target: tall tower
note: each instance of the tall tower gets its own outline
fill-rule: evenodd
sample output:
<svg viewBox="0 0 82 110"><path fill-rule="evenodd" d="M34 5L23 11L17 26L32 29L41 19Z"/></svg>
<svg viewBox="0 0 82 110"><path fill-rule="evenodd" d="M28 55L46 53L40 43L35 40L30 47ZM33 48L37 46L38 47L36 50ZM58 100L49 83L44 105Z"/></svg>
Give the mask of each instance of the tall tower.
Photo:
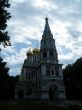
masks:
<svg viewBox="0 0 82 110"><path fill-rule="evenodd" d="M56 48L55 43L55 39L54 41L53 36L50 29L48 22L48 18L46 16L45 21L45 25L42 37L40 49L41 59L41 76L42 82L41 86L42 90L40 91L42 91L41 98L44 99L50 99L52 98L54 100L61 99L65 99L65 95L64 88L63 79L62 68L62 64L59 64L58 61L58 57Z"/></svg>
<svg viewBox="0 0 82 110"><path fill-rule="evenodd" d="M57 49L56 51L55 40L54 41L53 36L50 29L48 22L48 18L46 16L45 21L45 26L42 37L41 44L41 49L40 47L41 51L41 60L43 61L52 62L57 64L58 62Z"/></svg>

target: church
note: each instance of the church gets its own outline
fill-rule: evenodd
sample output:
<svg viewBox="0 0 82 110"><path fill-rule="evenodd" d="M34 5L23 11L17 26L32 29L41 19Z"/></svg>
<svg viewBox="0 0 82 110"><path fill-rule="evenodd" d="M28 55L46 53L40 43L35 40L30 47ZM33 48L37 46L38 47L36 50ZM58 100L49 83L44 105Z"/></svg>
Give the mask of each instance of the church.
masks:
<svg viewBox="0 0 82 110"><path fill-rule="evenodd" d="M40 49L36 48L35 47L32 51L30 50L26 53L27 57L24 61L21 71L21 75L19 76L19 80L16 84L15 91L15 99L30 99L47 100L63 100L67 97L65 97L65 92L63 80L62 65L63 64L59 64L58 60L58 56L56 47L54 38L53 37L52 33L49 26L48 19L46 16L45 21L45 25L42 37L40 44Z"/></svg>

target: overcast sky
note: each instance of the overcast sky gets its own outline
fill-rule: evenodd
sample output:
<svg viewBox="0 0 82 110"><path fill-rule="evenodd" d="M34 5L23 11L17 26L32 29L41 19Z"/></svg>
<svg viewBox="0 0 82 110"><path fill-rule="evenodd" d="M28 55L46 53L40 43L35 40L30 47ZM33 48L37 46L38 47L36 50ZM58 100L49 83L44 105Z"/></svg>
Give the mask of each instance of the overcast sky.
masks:
<svg viewBox="0 0 82 110"><path fill-rule="evenodd" d="M22 65L26 57L26 55L31 43L32 48L35 48L37 44L37 42L40 46L40 41L42 37L43 32L45 23L45 19L46 15L46 13L49 19L49 24L56 43L56 46L58 54L59 62L63 64L65 67L65 65L73 63L74 61L82 56L82 0L10 0L11 7L7 10L11 13L12 17L7 23L8 24L8 28L7 29L11 38L12 45L11 47L3 48L2 46L2 55L5 60L9 64L7 64L10 69L9 74L14 76L21 73L20 70L21 72Z"/></svg>

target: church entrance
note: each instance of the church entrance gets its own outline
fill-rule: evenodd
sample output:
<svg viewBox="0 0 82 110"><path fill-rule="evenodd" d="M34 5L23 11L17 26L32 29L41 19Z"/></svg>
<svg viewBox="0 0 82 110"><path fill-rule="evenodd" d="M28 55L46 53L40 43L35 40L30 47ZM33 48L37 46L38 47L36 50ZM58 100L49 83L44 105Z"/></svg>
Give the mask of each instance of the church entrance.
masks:
<svg viewBox="0 0 82 110"><path fill-rule="evenodd" d="M24 91L25 90L21 89L19 90L18 91L18 99L23 99L24 97Z"/></svg>
<svg viewBox="0 0 82 110"><path fill-rule="evenodd" d="M49 100L52 101L54 100L54 92L52 87L49 87Z"/></svg>
<svg viewBox="0 0 82 110"><path fill-rule="evenodd" d="M58 96L57 87L55 86L50 86L49 89L49 100L52 101L57 101L58 100Z"/></svg>

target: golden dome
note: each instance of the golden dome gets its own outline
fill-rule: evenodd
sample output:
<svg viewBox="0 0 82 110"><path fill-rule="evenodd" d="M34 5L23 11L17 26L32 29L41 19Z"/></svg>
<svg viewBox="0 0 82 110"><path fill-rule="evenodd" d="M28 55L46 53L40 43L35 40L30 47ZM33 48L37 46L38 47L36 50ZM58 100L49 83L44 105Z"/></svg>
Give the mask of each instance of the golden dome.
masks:
<svg viewBox="0 0 82 110"><path fill-rule="evenodd" d="M33 54L40 54L40 49L36 48L33 49Z"/></svg>
<svg viewBox="0 0 82 110"><path fill-rule="evenodd" d="M30 51L28 51L27 54L27 56L32 56L34 54Z"/></svg>

